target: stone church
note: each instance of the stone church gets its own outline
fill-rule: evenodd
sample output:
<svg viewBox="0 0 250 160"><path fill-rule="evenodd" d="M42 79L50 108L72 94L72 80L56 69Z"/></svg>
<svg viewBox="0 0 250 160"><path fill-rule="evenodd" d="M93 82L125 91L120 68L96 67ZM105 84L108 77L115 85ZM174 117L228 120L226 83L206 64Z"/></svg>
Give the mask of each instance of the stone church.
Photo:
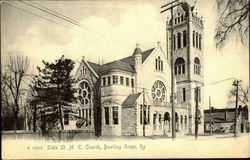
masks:
<svg viewBox="0 0 250 160"><path fill-rule="evenodd" d="M134 51L130 56L101 65L88 61L83 58L75 74L77 93L78 101L76 105L78 119L73 120L69 118L68 114L64 114L64 119L65 129L79 129L94 130L94 110L96 106L94 104L94 92L99 86L101 95L101 109L100 116L102 120L101 129L101 135L113 135L117 136L126 135L143 136L143 120L145 124L145 132L146 136L157 135L171 135L171 105L170 101L171 87L170 47L171 38L170 35L172 20L174 24L174 35L173 52L175 83L175 110L176 134L189 134L194 133L195 121L195 87L203 85L203 72L204 68L203 59L203 24L202 19L197 14L197 9L185 2L174 10L174 19L167 22L167 54L162 48L160 43L157 43L155 47L145 50L141 50L137 44ZM204 129L203 114L203 88L201 88L198 93L199 132L202 133Z"/></svg>

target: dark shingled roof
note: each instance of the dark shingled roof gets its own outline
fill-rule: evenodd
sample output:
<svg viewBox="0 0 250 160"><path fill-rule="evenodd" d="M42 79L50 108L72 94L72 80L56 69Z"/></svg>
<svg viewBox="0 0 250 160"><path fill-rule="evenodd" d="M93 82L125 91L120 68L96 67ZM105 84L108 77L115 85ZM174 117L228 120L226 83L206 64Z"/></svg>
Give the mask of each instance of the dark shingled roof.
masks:
<svg viewBox="0 0 250 160"><path fill-rule="evenodd" d="M102 65L101 69L101 73L106 73L113 69L116 69L129 72L134 73L136 72L134 71L133 67L126 63L121 61L117 61L117 60L103 65Z"/></svg>
<svg viewBox="0 0 250 160"><path fill-rule="evenodd" d="M136 49L134 51L133 55L141 54L142 52L140 48L136 47Z"/></svg>
<svg viewBox="0 0 250 160"><path fill-rule="evenodd" d="M87 62L90 66L96 73L97 74L99 75L101 67L101 65L88 61Z"/></svg>
<svg viewBox="0 0 250 160"><path fill-rule="evenodd" d="M118 60L124 62L132 66L136 65L135 64L134 57L132 56L131 56ZM142 64L152 52L155 48L151 48L153 49L150 49L146 51L142 52Z"/></svg>
<svg viewBox="0 0 250 160"><path fill-rule="evenodd" d="M136 94L130 94L127 98L123 103L122 106L129 107L135 106L134 105L136 101L140 95L142 93L138 93Z"/></svg>
<svg viewBox="0 0 250 160"><path fill-rule="evenodd" d="M134 57L133 55L122 59L111 62L101 65L88 61L87 61L90 66L98 75L108 73L110 70L115 69L132 73L135 73L134 66L135 64ZM152 52L155 48L153 48L146 51L142 52L142 64Z"/></svg>

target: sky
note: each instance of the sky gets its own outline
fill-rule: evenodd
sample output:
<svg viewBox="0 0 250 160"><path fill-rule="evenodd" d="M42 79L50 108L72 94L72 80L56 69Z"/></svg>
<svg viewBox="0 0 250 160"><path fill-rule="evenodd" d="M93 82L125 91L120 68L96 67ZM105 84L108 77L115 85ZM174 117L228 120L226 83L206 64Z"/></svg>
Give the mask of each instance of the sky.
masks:
<svg viewBox="0 0 250 160"><path fill-rule="evenodd" d="M170 1L164 0L156 0L152 1L148 0L94 0L92 1L86 0L80 1L26 1L31 4L36 3L53 10L81 23L84 28L80 28L67 22L17 1L6 1L11 7L3 3L1 5L1 59L3 65L7 56L16 54L28 56L31 62L31 72L36 72L35 66L42 66L42 60L52 62L59 58L63 55L76 61L76 69L83 55L89 61L98 62L100 58L105 62L116 60L131 55L137 42L142 50L146 50L156 46L159 40L164 50L166 45L165 28L165 21L170 15L166 12L162 14L160 6ZM226 42L226 45L220 50L215 49L214 39L215 29L218 19L215 0L200 1L196 3L198 10L198 14L203 17L204 23L204 83L208 84L230 78L234 78L242 80L242 85L249 86L249 59L248 46L243 46L233 34ZM227 103L228 92L232 87L233 79L212 85L208 85L204 87L204 109L208 109L208 97L211 96L212 107L223 108L230 106ZM194 0L187 0L191 5L194 4ZM22 8L25 12L12 7ZM31 14L39 15L39 17Z"/></svg>

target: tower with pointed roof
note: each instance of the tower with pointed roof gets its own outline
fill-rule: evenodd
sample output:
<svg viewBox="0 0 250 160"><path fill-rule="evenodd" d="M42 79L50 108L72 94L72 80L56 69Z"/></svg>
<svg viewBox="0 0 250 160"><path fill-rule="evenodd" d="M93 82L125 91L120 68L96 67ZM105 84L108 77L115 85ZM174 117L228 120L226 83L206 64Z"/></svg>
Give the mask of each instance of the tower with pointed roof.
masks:
<svg viewBox="0 0 250 160"><path fill-rule="evenodd" d="M185 2L184 2L174 10L173 20L171 18L168 24L167 30L169 34L171 31L171 23L173 22L173 33L174 31L173 38L174 39L173 46L173 51L174 73L176 80L177 103L176 108L189 108L188 123L189 133L194 133L195 115L195 94L194 87L203 85L203 75L204 65L203 61L204 57L203 52L204 48L203 41L203 22L202 18L198 14L196 6L192 6ZM199 132L203 132L203 88L201 87L198 93L198 106ZM171 42L171 36L172 35L168 34L168 41ZM177 114L177 119L183 118L181 117ZM171 45L169 42L169 50Z"/></svg>
<svg viewBox="0 0 250 160"><path fill-rule="evenodd" d="M142 52L140 48L139 49L139 44L136 44L136 47L133 54L135 63L135 69L137 73L141 67L142 63Z"/></svg>

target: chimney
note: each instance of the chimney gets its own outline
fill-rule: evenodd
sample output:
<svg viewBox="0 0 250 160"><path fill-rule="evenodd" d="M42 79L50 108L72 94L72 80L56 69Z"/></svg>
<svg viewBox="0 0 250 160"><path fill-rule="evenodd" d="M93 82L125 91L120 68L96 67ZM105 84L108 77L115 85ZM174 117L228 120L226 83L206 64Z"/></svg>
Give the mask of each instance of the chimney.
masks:
<svg viewBox="0 0 250 160"><path fill-rule="evenodd" d="M158 42L157 40L157 44L159 47L161 42L159 40Z"/></svg>

